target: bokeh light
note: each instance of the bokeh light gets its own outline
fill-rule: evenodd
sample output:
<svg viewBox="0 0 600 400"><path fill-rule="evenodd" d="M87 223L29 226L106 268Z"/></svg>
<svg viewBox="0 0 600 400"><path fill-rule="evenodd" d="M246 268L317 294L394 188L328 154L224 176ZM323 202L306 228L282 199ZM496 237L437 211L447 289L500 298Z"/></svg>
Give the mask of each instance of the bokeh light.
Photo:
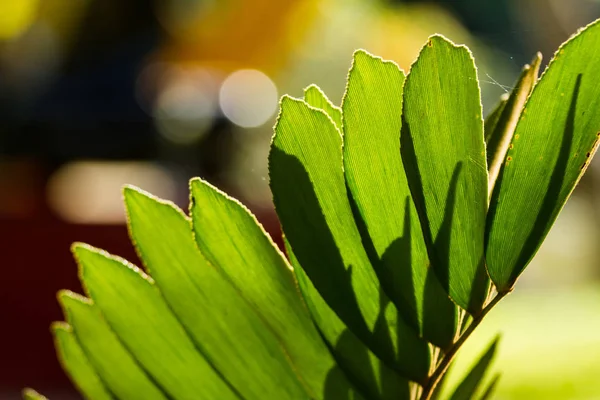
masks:
<svg viewBox="0 0 600 400"><path fill-rule="evenodd" d="M221 87L219 95L219 104L224 115L235 124L241 127L248 128L258 127L266 123L274 114L277 108L278 100L278 96L277 89L273 81L261 71L249 69L236 71L228 76L224 81Z"/></svg>
<svg viewBox="0 0 600 400"><path fill-rule="evenodd" d="M154 108L153 112L157 131L168 140L176 144L184 145L198 141L208 132L219 112L218 107L218 78L214 72L202 68L185 69L173 66L164 75L154 102Z"/></svg>
<svg viewBox="0 0 600 400"><path fill-rule="evenodd" d="M175 198L175 186L173 179L167 171L156 164L143 162L116 162L80 161L67 164L56 172L51 178L47 187L47 196L49 205L57 215L67 222L79 224L123 224L126 220L121 192L124 184L131 184L164 198Z"/></svg>

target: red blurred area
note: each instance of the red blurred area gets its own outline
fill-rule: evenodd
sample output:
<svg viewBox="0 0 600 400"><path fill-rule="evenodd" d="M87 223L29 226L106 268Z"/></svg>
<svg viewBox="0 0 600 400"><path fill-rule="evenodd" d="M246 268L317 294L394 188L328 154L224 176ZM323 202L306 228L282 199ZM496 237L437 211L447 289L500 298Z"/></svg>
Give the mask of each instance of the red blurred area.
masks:
<svg viewBox="0 0 600 400"><path fill-rule="evenodd" d="M70 253L70 244L75 241L84 241L137 262L137 257L128 239L126 226L88 226L67 224L55 219L0 220L0 239L2 243L2 290L0 294L0 313L2 324L2 340L0 386L9 392L0 398L17 398L21 389L27 386L34 387L44 393L71 393L71 387L56 358L49 328L51 322L64 319L56 299L56 292L63 288L81 292L76 265Z"/></svg>
<svg viewBox="0 0 600 400"><path fill-rule="evenodd" d="M141 265L129 238L126 225L77 225L67 223L54 216L46 204L44 192L45 180L41 174L36 174L36 165L29 163L17 163L10 166L11 174L0 175L0 241L1 245L0 302L0 399L18 399L23 387L32 387L53 399L64 399L79 398L57 361L49 327L52 322L63 320L62 313L56 299L56 293L62 289L69 289L83 294L78 278L77 267L70 251L71 244L76 241L88 243ZM273 213L266 210L257 216L276 239L280 237L278 223ZM14 199L23 199L21 204Z"/></svg>

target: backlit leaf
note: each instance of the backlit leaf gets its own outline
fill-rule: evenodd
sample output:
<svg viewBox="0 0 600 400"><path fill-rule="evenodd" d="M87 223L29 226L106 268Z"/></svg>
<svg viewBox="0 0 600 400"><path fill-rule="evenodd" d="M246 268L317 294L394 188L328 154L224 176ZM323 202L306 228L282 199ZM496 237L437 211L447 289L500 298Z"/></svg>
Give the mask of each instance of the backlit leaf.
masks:
<svg viewBox="0 0 600 400"><path fill-rule="evenodd" d="M498 339L495 339L488 349L485 352L458 386L450 398L450 400L472 400L483 379L488 368L495 354L498 342Z"/></svg>
<svg viewBox="0 0 600 400"><path fill-rule="evenodd" d="M363 241L383 288L408 323L429 341L444 348L453 342L456 325L457 310L429 267L429 261L420 223L411 196L400 154L400 134L401 126L403 73L396 64L374 57L363 51L357 51L349 74L346 92L342 104L343 114L344 166L346 181L350 190L351 201L358 211L355 216Z"/></svg>
<svg viewBox="0 0 600 400"><path fill-rule="evenodd" d="M216 399L237 400L241 398L227 385L204 357L200 353L155 286L153 280L134 266L121 259L87 245L77 244L72 248L80 266L80 275L89 295L105 317L111 327L131 353L160 386L172 397L179 400Z"/></svg>
<svg viewBox="0 0 600 400"><path fill-rule="evenodd" d="M59 294L59 300L65 312L68 323L73 327L74 334L94 369L110 391L119 398L126 399L166 399L165 395L154 384L119 340L104 319L97 308L93 306L90 300L71 292L64 291Z"/></svg>
<svg viewBox="0 0 600 400"><path fill-rule="evenodd" d="M86 399L93 400L109 400L113 399L112 395L107 390L94 369L90 364L74 335L71 326L65 323L54 323L52 326L52 332L54 337L56 349L63 368L78 389Z"/></svg>
<svg viewBox="0 0 600 400"><path fill-rule="evenodd" d="M193 237L189 219L171 203L161 201L133 188L126 188L124 193L129 217L130 232L144 263L154 278L165 299L196 345L215 368L237 391L245 400L271 398L309 398L289 361L286 350L256 312L240 295L238 291L215 266L209 263L200 252Z"/></svg>
<svg viewBox="0 0 600 400"><path fill-rule="evenodd" d="M352 386L343 375L338 375L337 387L332 384L331 370L337 367L335 362L314 326L300 295L290 266L254 216L240 203L206 182L199 179L193 179L190 184L192 197L191 212L196 241L199 247L210 263L221 270L233 284L238 292L247 300L262 317L285 347L290 360L303 381L312 391L314 398L323 398L327 380L327 390L331 396L335 388L343 392L352 391Z"/></svg>
<svg viewBox="0 0 600 400"><path fill-rule="evenodd" d="M333 121L322 111L308 106L305 102L284 96L269 158L270 182L276 209L284 232L300 264L322 297L354 334L381 358L410 378L419 381L426 377L429 366L429 352L426 343L418 338L414 330L401 320L395 307L389 300L383 291L363 246L353 216L346 189L342 165L342 138Z"/></svg>
<svg viewBox="0 0 600 400"><path fill-rule="evenodd" d="M518 121L527 99L537 81L542 56L539 52L530 64L525 65L515 87L507 99L501 102L501 105L491 117L493 124L486 121L485 126L485 130L488 168L489 172L489 186L488 191L490 195L511 142Z"/></svg>
<svg viewBox="0 0 600 400"><path fill-rule="evenodd" d="M573 189L588 165L596 149L600 132L600 87L597 76L600 69L600 22L596 21L573 37L560 48L535 87L523 111L493 193L488 216L486 258L490 275L499 291L509 291L519 275L534 256Z"/></svg>
<svg viewBox="0 0 600 400"><path fill-rule="evenodd" d="M412 66L404 86L403 124L401 136L401 153L411 191L421 222L432 266L444 288L458 305L474 314L479 312L486 297L489 285L484 263L484 232L487 207L487 172L481 111L480 94L474 62L468 49L463 46L457 46L440 36L432 36L422 50L417 60Z"/></svg>
<svg viewBox="0 0 600 400"><path fill-rule="evenodd" d="M338 363L340 372L345 373L365 395L369 399L373 398L389 400L410 400L410 384L408 380L400 376L388 367L365 346L347 327L327 304L320 295L298 262L286 239L287 251L298 279L298 284L313 318L321 333L328 343L331 351ZM336 376L332 374L328 381L332 380Z"/></svg>
<svg viewBox="0 0 600 400"><path fill-rule="evenodd" d="M323 110L334 122L337 128L340 130L342 129L342 110L331 103L331 102L321 90L317 85L311 85L304 90L304 99L306 103L313 107Z"/></svg>

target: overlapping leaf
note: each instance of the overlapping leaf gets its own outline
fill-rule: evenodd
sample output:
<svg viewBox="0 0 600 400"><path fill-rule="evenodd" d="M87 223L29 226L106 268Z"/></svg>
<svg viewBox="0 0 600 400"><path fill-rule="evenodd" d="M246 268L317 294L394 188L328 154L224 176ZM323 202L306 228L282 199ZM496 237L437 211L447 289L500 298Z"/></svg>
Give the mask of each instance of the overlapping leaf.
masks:
<svg viewBox="0 0 600 400"><path fill-rule="evenodd" d="M360 235L355 223L348 198L342 166L342 137L334 123L324 111L309 106L305 102L284 96L269 159L270 183L277 212L284 232L298 261L322 297L354 334L380 357L410 378L419 381L426 377L429 366L429 353L426 342L420 340L412 328L406 324L398 314L397 310L383 291L362 243Z"/></svg>
<svg viewBox="0 0 600 400"><path fill-rule="evenodd" d="M490 195L498 176L500 169L510 145L518 121L527 99L537 81L542 56L539 52L530 64L525 65L515 87L506 99L502 99L500 103L494 110L485 122L484 126L485 132L487 157L489 176L489 187L488 192Z"/></svg>
<svg viewBox="0 0 600 400"><path fill-rule="evenodd" d="M496 338L476 363L467 375L458 386L450 398L450 400L471 400L475 395L489 367L497 349L498 340ZM486 392L493 390L494 383L492 383L492 389L487 388Z"/></svg>
<svg viewBox="0 0 600 400"><path fill-rule="evenodd" d="M401 126L403 73L396 64L384 61L359 50L354 56L353 65L349 73L347 87L342 106L343 113L344 169L352 203L357 209L356 217L364 245L377 272L382 286L407 322L418 332L434 344L444 348L451 344L455 334L457 315L456 308L429 267L429 261L420 223L411 196L400 154L400 134Z"/></svg>
<svg viewBox="0 0 600 400"><path fill-rule="evenodd" d="M338 129L342 132L342 110L338 107L332 104L331 102L319 87L315 85L311 85L304 90L304 98L305 102L311 106L322 110L331 118Z"/></svg>
<svg viewBox="0 0 600 400"><path fill-rule="evenodd" d="M252 214L237 201L202 180L194 179L191 183L192 204L191 211L196 242L211 264L222 271L246 300L251 304L285 347L286 353L303 382L310 388L315 398L321 398L327 393L335 398L335 393L349 393L355 390L343 374L331 374L337 366L314 326L298 292L290 266Z"/></svg>
<svg viewBox="0 0 600 400"><path fill-rule="evenodd" d="M119 398L136 400L152 399L161 400L167 398L142 369L137 362L119 340L106 322L97 308L93 306L90 300L70 292L60 292L59 300L64 310L68 322L73 328L74 335L99 377L105 384L109 391Z"/></svg>
<svg viewBox="0 0 600 400"><path fill-rule="evenodd" d="M562 45L534 89L524 108L492 196L488 218L486 257L490 275L499 291L509 291L517 278L535 254L567 199L589 163L597 147L600 128L600 88L597 76L600 69L600 22L596 21Z"/></svg>
<svg viewBox="0 0 600 400"><path fill-rule="evenodd" d="M289 360L286 350L278 339L238 291L199 251L192 235L190 222L183 213L171 204L157 200L137 190L125 189L125 201L127 205L131 235L145 264L155 280L170 307L188 332L195 344L215 368L236 390L244 399L281 398L301 398L316 397L315 393L307 393ZM161 230L153 229L160 224Z"/></svg>
<svg viewBox="0 0 600 400"><path fill-rule="evenodd" d="M504 98L486 122L484 135L476 71L469 51L439 36L430 37L406 79L397 65L357 51L341 109L333 105L316 85L306 88L303 101L284 96L269 158L270 182L285 238L290 264L247 208L202 180L191 180L191 220L176 207L131 187L125 190L131 236L152 278L123 260L86 245L73 247L90 300L66 291L59 296L68 322L53 325L57 350L64 367L84 396L93 399L253 399L276 398L334 400L409 399L415 396L416 382L431 390L430 344L456 351L457 308L450 299L467 311L459 332L471 332L488 294L485 253L490 274L501 295L508 292L539 246L597 147L600 127L600 91L593 76L600 68L600 22L596 22L563 45L526 102L536 81L539 56L523 72L510 96ZM496 349L495 341L453 393L451 400L473 399ZM479 398L488 399L498 381L495 377ZM25 391L25 398L44 398L33 391ZM486 206L492 189L489 215Z"/></svg>
<svg viewBox="0 0 600 400"><path fill-rule="evenodd" d="M154 283L152 279L127 262L86 245L76 245L73 250L80 265L82 280L89 294L102 313L113 330L135 358L169 396L178 399L215 398L237 400L241 397L226 383L207 360L200 354L179 320L175 316Z"/></svg>
<svg viewBox="0 0 600 400"><path fill-rule="evenodd" d="M471 313L478 313L486 297L488 288L488 279L485 271L484 250L484 232L487 207L487 174L479 89L474 62L468 49L463 46L457 46L440 36L433 36L423 48L417 60L412 66L404 87L403 123L401 137L401 153L411 191L421 222L432 266L442 284L456 303Z"/></svg>
<svg viewBox="0 0 600 400"><path fill-rule="evenodd" d="M286 239L286 248L298 280L298 284L313 318L339 365L339 369L349 376L356 385L364 393L366 398L374 398L389 400L410 399L410 385L409 381L392 370L383 362L362 342L347 327L320 295L298 262L289 244ZM331 382L336 376L332 374L326 382Z"/></svg>
<svg viewBox="0 0 600 400"><path fill-rule="evenodd" d="M52 327L52 332L54 336L56 349L61 363L64 369L70 377L77 388L86 398L94 400L112 400L113 397L104 385L81 348L74 335L71 326L65 323L55 323Z"/></svg>

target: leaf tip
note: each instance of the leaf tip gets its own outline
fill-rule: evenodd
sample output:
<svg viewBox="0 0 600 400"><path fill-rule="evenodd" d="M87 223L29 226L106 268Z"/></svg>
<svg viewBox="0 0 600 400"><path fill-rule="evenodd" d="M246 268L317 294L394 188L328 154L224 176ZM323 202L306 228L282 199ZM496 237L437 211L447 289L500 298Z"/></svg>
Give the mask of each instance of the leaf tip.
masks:
<svg viewBox="0 0 600 400"><path fill-rule="evenodd" d="M311 84L305 88L304 88L303 92L305 96L309 93L313 92L317 92L323 95L325 95L324 94L321 88L317 85L313 83L314 84Z"/></svg>
<svg viewBox="0 0 600 400"><path fill-rule="evenodd" d="M359 66L366 62L376 62L380 63L384 65L393 66L404 74L404 72L396 62L392 60L385 59L382 57L373 54L363 49L356 49L353 55L353 63L350 70L351 73L355 66Z"/></svg>
<svg viewBox="0 0 600 400"><path fill-rule="evenodd" d="M144 190L132 185L124 185L122 191L126 206L129 207L129 200L134 201L139 200L143 201L147 199L158 199L157 197L148 192L144 191Z"/></svg>
<svg viewBox="0 0 600 400"><path fill-rule="evenodd" d="M142 190L138 187L134 185L130 184L126 184L122 186L122 191L124 194L126 193L140 191Z"/></svg>
<svg viewBox="0 0 600 400"><path fill-rule="evenodd" d="M73 254L78 262L80 258L92 253L96 253L100 250L86 243L82 242L73 242L70 248L72 254Z"/></svg>
<svg viewBox="0 0 600 400"><path fill-rule="evenodd" d="M74 303L91 305L93 304L92 300L82 295L67 289L62 289L57 292L56 296L58 300L61 305L71 304Z"/></svg>
<svg viewBox="0 0 600 400"><path fill-rule="evenodd" d="M22 392L22 398L25 400L48 400L47 397L46 397L35 390L31 388L25 388Z"/></svg>
<svg viewBox="0 0 600 400"><path fill-rule="evenodd" d="M56 340L57 336L59 336L63 334L67 334L72 332L72 327L67 322L63 321L55 321L50 324L50 331L55 338Z"/></svg>

